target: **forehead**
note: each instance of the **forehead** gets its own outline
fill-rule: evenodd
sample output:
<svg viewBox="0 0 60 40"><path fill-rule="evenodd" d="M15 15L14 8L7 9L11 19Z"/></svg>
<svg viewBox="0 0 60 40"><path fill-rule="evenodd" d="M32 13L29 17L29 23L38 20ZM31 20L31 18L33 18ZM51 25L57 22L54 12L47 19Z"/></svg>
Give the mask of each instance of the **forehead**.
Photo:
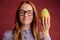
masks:
<svg viewBox="0 0 60 40"><path fill-rule="evenodd" d="M22 4L20 8L19 9L19 10L23 10L28 11L29 10L33 10L31 5L26 3L25 3L23 4Z"/></svg>

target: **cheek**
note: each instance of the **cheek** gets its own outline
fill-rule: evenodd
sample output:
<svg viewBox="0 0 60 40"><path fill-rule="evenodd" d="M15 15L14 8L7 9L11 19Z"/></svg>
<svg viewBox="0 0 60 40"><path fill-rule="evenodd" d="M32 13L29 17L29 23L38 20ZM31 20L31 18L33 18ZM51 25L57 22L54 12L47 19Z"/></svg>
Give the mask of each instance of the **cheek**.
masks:
<svg viewBox="0 0 60 40"><path fill-rule="evenodd" d="M29 20L33 20L33 17L30 17Z"/></svg>
<svg viewBox="0 0 60 40"><path fill-rule="evenodd" d="M23 17L21 15L19 18L20 21L23 21Z"/></svg>
<svg viewBox="0 0 60 40"><path fill-rule="evenodd" d="M28 18L30 19L27 21L32 22L33 20L33 16Z"/></svg>
<svg viewBox="0 0 60 40"><path fill-rule="evenodd" d="M20 16L19 19L21 23L27 22L25 23L31 23L33 20L33 16L25 17L28 19L26 20L25 21L23 16Z"/></svg>

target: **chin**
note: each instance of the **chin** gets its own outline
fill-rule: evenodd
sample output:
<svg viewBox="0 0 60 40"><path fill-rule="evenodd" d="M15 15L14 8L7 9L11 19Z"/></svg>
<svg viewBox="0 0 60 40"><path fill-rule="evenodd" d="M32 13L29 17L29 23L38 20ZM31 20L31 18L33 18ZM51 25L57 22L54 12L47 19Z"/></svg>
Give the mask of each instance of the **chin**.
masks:
<svg viewBox="0 0 60 40"><path fill-rule="evenodd" d="M30 22L25 22L22 24L30 24Z"/></svg>

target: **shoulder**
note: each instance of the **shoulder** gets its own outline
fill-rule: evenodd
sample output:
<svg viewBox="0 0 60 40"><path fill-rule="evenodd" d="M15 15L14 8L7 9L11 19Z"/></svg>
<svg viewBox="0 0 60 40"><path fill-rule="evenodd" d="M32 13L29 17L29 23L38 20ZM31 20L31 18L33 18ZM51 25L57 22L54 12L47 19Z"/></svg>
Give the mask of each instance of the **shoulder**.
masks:
<svg viewBox="0 0 60 40"><path fill-rule="evenodd" d="M43 37L43 33L41 32L39 32L40 38L41 40Z"/></svg>
<svg viewBox="0 0 60 40"><path fill-rule="evenodd" d="M6 31L3 35L3 36L2 40L12 40L13 38L13 31L11 30Z"/></svg>
<svg viewBox="0 0 60 40"><path fill-rule="evenodd" d="M43 32L40 32L39 35L40 35L40 39L43 40L51 40L51 39L50 35L45 37L44 38Z"/></svg>
<svg viewBox="0 0 60 40"><path fill-rule="evenodd" d="M4 35L10 34L8 35L13 34L13 31L12 30L9 30L5 32Z"/></svg>
<svg viewBox="0 0 60 40"><path fill-rule="evenodd" d="M8 38L12 37L13 35L13 31L11 30L6 31L3 35L3 37Z"/></svg>

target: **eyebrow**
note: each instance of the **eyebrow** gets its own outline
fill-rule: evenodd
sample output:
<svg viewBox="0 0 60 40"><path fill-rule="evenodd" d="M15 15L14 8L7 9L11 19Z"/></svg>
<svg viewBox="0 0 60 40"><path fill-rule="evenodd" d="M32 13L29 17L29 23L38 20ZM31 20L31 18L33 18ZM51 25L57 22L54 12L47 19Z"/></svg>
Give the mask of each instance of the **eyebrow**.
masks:
<svg viewBox="0 0 60 40"><path fill-rule="evenodd" d="M24 10L18 10L21 11L26 11ZM34 11L32 10L27 10L30 11Z"/></svg>

